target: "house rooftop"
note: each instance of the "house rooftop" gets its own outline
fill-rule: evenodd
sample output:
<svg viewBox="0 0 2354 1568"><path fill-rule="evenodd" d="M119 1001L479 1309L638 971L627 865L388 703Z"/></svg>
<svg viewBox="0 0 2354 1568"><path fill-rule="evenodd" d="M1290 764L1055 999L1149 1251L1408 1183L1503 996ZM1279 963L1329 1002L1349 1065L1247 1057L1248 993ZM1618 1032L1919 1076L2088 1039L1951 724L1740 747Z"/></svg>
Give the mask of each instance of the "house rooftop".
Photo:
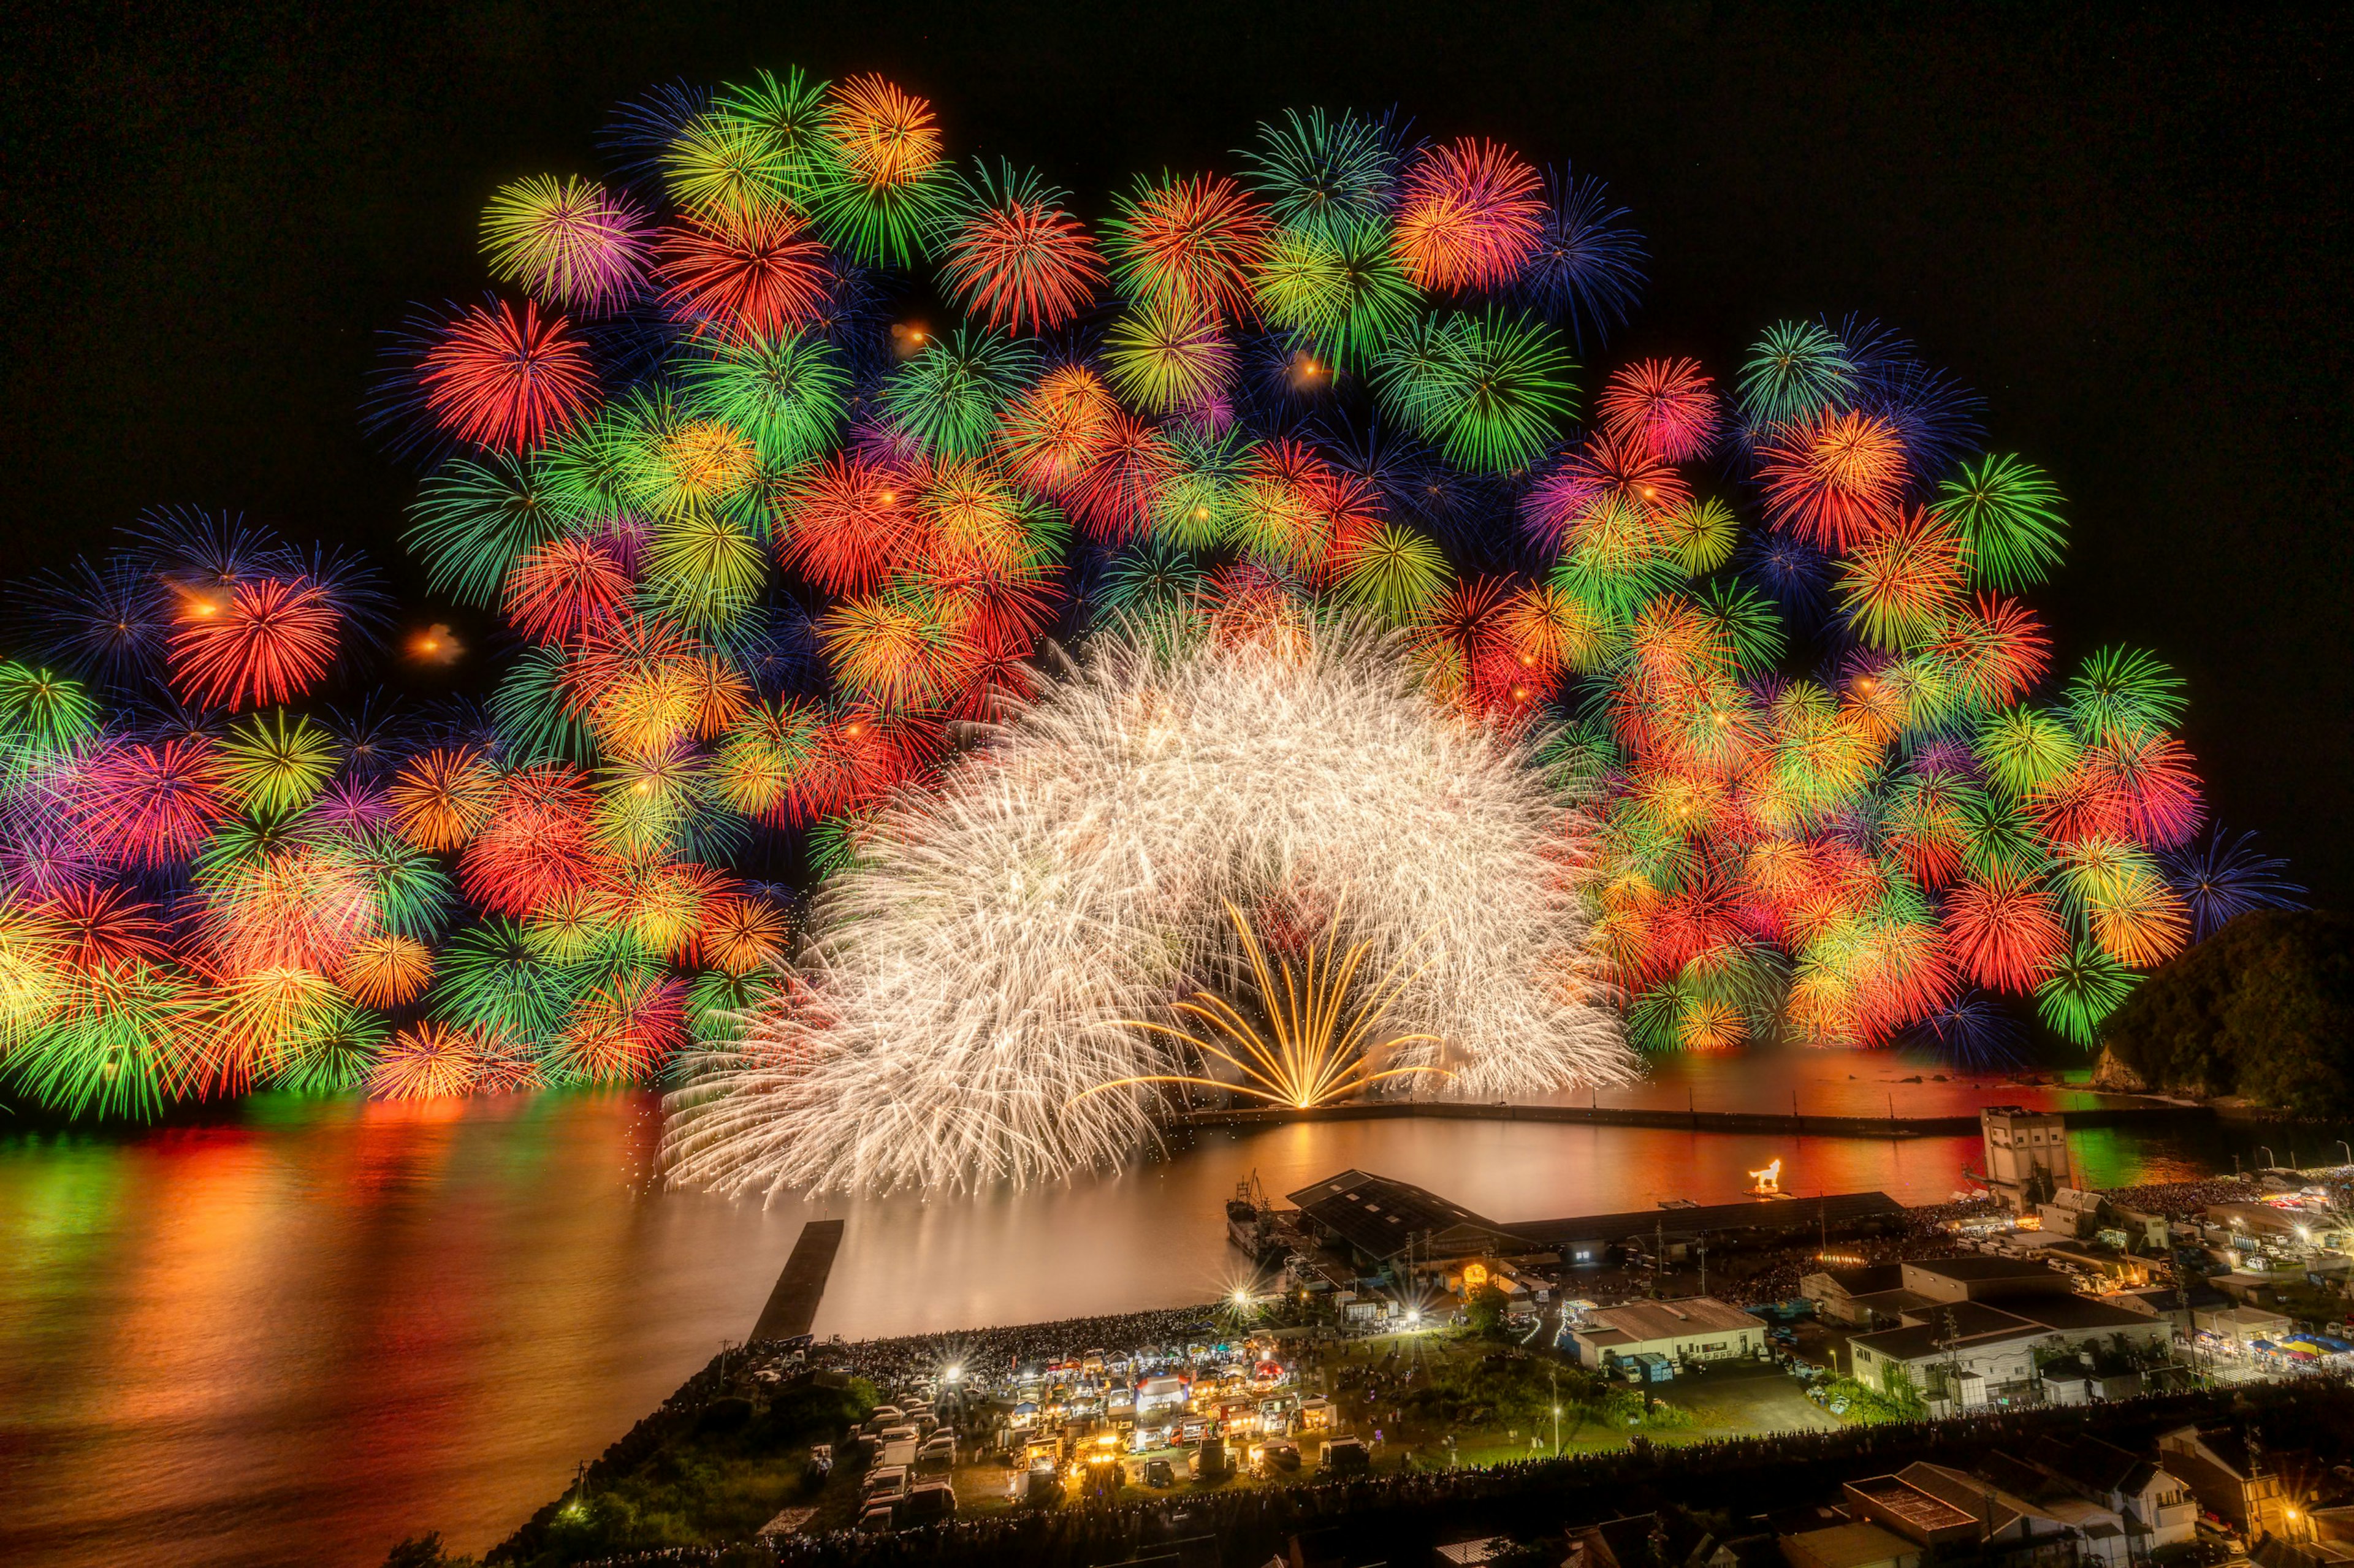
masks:
<svg viewBox="0 0 2354 1568"><path fill-rule="evenodd" d="M1810 1568L1867 1568L1871 1564L1917 1559L1921 1549L1913 1542L1880 1526L1868 1523L1848 1523L1786 1537L1785 1546L1793 1563Z"/></svg>
<svg viewBox="0 0 2354 1568"><path fill-rule="evenodd" d="M1744 1310L1711 1298L1696 1297L1659 1302L1634 1302L1588 1313L1589 1320L1636 1341L1682 1338L1703 1332L1764 1329L1763 1321Z"/></svg>
<svg viewBox="0 0 2354 1568"><path fill-rule="evenodd" d="M1898 1473L1898 1478L1955 1508L1980 1524L1982 1536L1997 1536L2022 1516L2036 1514L2038 1510L2024 1499L2007 1492L1990 1481L1957 1469L1917 1460Z"/></svg>
<svg viewBox="0 0 2354 1568"><path fill-rule="evenodd" d="M1304 1217L1374 1258L1384 1259L1405 1251L1410 1244L1442 1253L1458 1245L1464 1251L1517 1253L1528 1250L1524 1244L1494 1223L1416 1185L1352 1170L1287 1194Z"/></svg>
<svg viewBox="0 0 2354 1568"><path fill-rule="evenodd" d="M1979 1517L1897 1475L1885 1475L1847 1483L1848 1489L1907 1525L1926 1534L1958 1530L1977 1531Z"/></svg>
<svg viewBox="0 0 2354 1568"><path fill-rule="evenodd" d="M2041 1260L1987 1255L1962 1255L1945 1257L1914 1260L1903 1266L1907 1270L1918 1270L1927 1275L1962 1282L1977 1282L2047 1277L2058 1272Z"/></svg>

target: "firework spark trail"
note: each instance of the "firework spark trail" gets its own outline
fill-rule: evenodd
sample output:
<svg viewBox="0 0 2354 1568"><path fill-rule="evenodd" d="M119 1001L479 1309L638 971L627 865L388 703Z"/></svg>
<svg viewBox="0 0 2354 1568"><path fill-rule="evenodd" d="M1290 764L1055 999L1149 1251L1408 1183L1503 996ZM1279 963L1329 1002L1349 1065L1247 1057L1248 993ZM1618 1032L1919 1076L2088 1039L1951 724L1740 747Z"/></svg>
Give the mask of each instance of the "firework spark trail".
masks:
<svg viewBox="0 0 2354 1568"><path fill-rule="evenodd" d="M1584 814L1557 800L1522 748L1426 701L1387 638L1343 625L1163 652L1164 641L1136 629L1098 641L1082 666L1049 684L933 795L899 798L818 907L798 999L754 1019L743 1041L699 1055L672 1104L672 1180L735 1192L927 1187L1043 1180L1119 1160L1151 1137L1157 1098L1140 1088L1076 1096L1108 1080L1169 1072L1179 1065L1155 1035L1122 1022L1158 1015L1223 940L1224 900L1301 885L1346 895L1342 940L1370 944L1365 967L1377 974L1410 949L1419 974L1391 1009L1389 1029L1438 1039L1402 1045L1388 1065L1447 1067L1446 1092L1472 1099L1628 1081L1635 1071L1594 962L1576 885L1591 833Z"/></svg>

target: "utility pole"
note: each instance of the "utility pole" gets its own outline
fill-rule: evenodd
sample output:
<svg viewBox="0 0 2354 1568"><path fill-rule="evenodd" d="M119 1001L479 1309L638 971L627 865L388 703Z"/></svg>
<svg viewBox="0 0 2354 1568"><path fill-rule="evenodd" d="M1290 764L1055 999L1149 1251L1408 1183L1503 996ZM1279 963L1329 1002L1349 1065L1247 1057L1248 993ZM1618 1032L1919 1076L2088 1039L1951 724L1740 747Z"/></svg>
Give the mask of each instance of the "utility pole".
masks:
<svg viewBox="0 0 2354 1568"><path fill-rule="evenodd" d="M1696 1244L1699 1260L1700 1273L1700 1294L1705 1298L1707 1294L1706 1262L1707 1248L1704 1239Z"/></svg>
<svg viewBox="0 0 2354 1568"><path fill-rule="evenodd" d="M1553 1425L1553 1454L1556 1458L1561 1454L1561 1444L1559 1427L1561 1406L1559 1402L1557 1369L1553 1369L1550 1373L1553 1395L1552 1411Z"/></svg>

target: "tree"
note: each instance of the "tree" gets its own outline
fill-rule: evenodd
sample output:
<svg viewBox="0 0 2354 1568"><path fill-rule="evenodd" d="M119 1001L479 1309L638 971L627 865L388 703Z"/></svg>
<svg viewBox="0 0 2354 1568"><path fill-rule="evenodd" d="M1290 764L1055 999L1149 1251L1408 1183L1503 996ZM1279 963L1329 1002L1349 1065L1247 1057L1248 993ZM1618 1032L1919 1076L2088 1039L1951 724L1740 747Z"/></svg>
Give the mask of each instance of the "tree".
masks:
<svg viewBox="0 0 2354 1568"><path fill-rule="evenodd" d="M439 1531L433 1531L421 1536L405 1538L389 1550L383 1568L473 1568L476 1560L471 1557L452 1557L444 1552Z"/></svg>
<svg viewBox="0 0 2354 1568"><path fill-rule="evenodd" d="M2203 1095L2238 1095L2302 1115L2327 1117L2354 1114L2354 917L2326 911L2260 911L2240 916L2213 937L2160 967L2119 1009L2104 1032L2111 1061L2150 1086Z"/></svg>
<svg viewBox="0 0 2354 1568"><path fill-rule="evenodd" d="M1492 1283L1483 1283L1471 1291L1467 1299L1467 1322L1476 1334L1490 1338L1500 1337L1508 1300L1503 1291Z"/></svg>

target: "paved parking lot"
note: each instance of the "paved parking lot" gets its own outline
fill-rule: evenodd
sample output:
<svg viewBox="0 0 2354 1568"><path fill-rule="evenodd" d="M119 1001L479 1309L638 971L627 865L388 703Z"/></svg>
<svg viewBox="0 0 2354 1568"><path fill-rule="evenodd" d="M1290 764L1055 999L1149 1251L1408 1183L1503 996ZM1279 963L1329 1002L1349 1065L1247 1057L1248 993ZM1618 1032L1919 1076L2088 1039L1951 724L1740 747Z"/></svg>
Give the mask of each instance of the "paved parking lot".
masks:
<svg viewBox="0 0 2354 1568"><path fill-rule="evenodd" d="M1701 1371L1681 1374L1669 1383L1653 1386L1656 1395L1692 1413L1703 1435L1749 1436L1781 1431L1831 1429L1841 1424L1806 1396L1802 1382L1772 1365L1745 1361L1719 1363Z"/></svg>

